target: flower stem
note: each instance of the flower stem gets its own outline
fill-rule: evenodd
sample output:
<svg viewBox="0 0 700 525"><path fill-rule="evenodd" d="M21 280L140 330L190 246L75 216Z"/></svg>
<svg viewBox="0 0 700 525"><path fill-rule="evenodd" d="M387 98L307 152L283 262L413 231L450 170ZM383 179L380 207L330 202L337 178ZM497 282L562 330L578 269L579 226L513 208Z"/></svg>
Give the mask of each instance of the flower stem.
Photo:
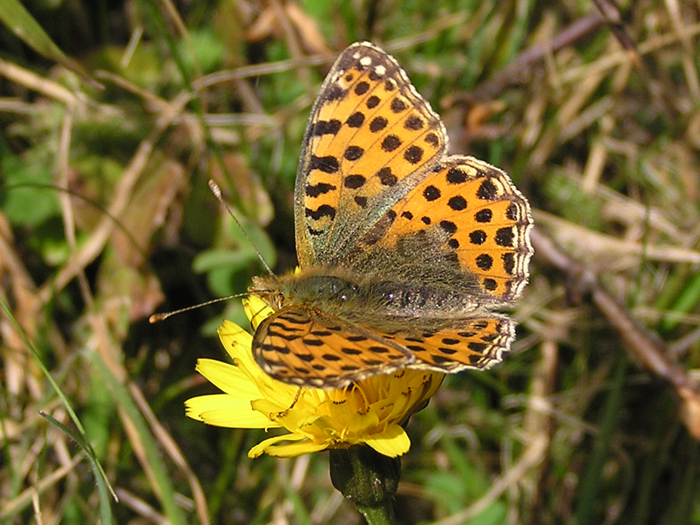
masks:
<svg viewBox="0 0 700 525"><path fill-rule="evenodd" d="M396 458L389 458L364 445L357 445L344 449L330 449L330 472L333 485L338 490L362 513L369 525L389 525L394 523L394 516L392 499L398 487L400 476L400 460Z"/></svg>

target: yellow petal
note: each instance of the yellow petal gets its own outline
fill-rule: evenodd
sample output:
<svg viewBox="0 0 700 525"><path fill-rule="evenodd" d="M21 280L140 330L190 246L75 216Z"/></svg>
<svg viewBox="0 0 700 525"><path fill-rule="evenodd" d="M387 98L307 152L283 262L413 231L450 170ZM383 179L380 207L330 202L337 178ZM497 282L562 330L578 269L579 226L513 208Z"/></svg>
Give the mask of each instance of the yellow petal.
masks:
<svg viewBox="0 0 700 525"><path fill-rule="evenodd" d="M252 295L242 301L243 303L244 311L250 321L253 328L256 329L261 322L274 312L259 296Z"/></svg>
<svg viewBox="0 0 700 525"><path fill-rule="evenodd" d="M277 411L285 410L289 409L295 405L298 399L299 387L294 385L289 384L273 379L258 368L260 376L258 379L258 385L263 397L278 405Z"/></svg>
<svg viewBox="0 0 700 525"><path fill-rule="evenodd" d="M266 452L268 447L273 445L281 441L297 441L301 440L306 439L305 436L298 434L285 434L283 435L277 436L269 438L256 445L249 450L248 455L249 458L256 458Z"/></svg>
<svg viewBox="0 0 700 525"><path fill-rule="evenodd" d="M220 389L230 395L238 399L250 401L261 397L260 391L256 384L242 371L236 366L220 361L210 359L200 358L197 362L196 370L203 376Z"/></svg>
<svg viewBox="0 0 700 525"><path fill-rule="evenodd" d="M251 402L251 408L260 413L269 419L276 422L280 425L293 431L303 425L309 414L303 411L290 409L294 398L291 398L281 403L268 399L256 399Z"/></svg>
<svg viewBox="0 0 700 525"><path fill-rule="evenodd" d="M377 413L373 411L368 411L366 414L359 413L353 414L347 426L348 432L357 434L364 433L365 430L376 426L379 424L380 419Z"/></svg>
<svg viewBox="0 0 700 525"><path fill-rule="evenodd" d="M279 457L292 457L327 449L327 444L321 444L306 440L305 436L298 434L287 434L285 435L277 436L267 439L250 449L248 453L248 458L256 458L265 453L272 456ZM300 443L293 443L281 445L276 444L285 441L303 441Z"/></svg>
<svg viewBox="0 0 700 525"><path fill-rule="evenodd" d="M276 445L268 447L265 452L269 455L275 457L287 458L320 451L327 448L327 444L323 444L310 441L306 441L299 443L294 443L282 445Z"/></svg>
<svg viewBox="0 0 700 525"><path fill-rule="evenodd" d="M224 320L221 327L217 331L220 339L227 353L235 360L241 360L247 363L254 363L250 351L252 340L252 336L242 328L229 320Z"/></svg>
<svg viewBox="0 0 700 525"><path fill-rule="evenodd" d="M194 419L199 420L211 425L232 428L267 428L280 426L252 409L249 402L238 400L227 394L213 394L191 398L185 401L186 415Z"/></svg>
<svg viewBox="0 0 700 525"><path fill-rule="evenodd" d="M396 457L405 454L410 448L410 439L403 428L398 425L391 425L382 433L369 435L363 439L365 443L381 454L390 457Z"/></svg>

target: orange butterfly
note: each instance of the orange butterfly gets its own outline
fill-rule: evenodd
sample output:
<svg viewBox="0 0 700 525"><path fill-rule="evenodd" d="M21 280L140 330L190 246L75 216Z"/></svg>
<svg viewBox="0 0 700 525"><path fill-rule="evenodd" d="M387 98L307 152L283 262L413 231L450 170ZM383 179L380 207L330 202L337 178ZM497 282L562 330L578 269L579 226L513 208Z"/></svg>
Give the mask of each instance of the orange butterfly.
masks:
<svg viewBox="0 0 700 525"><path fill-rule="evenodd" d="M527 282L533 250L528 237L533 223L528 202L502 170L469 156L446 156L448 137L439 117L417 91L395 59L370 43L354 43L338 57L322 86L307 125L295 187L295 232L300 271L282 277L256 277L250 291L261 296L275 311L259 325L253 339L253 355L265 372L277 379L302 386L339 388L372 375L391 373L405 367L451 373L467 369L485 369L501 361L515 337L515 322L491 311L517 299Z"/></svg>

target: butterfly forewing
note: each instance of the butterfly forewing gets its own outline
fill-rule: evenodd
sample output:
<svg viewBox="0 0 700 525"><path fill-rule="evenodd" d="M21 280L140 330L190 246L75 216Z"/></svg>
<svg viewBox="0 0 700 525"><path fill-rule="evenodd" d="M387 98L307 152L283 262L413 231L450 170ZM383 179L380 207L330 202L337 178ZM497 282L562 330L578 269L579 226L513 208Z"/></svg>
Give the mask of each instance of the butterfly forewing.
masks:
<svg viewBox="0 0 700 525"><path fill-rule="evenodd" d="M356 44L345 50L335 63L322 87L308 123L295 191L295 213L298 257L301 267L317 264L343 264L344 256L353 249L358 238L427 174L428 170L443 154L447 140L443 125L429 105L416 91L396 61L381 50L368 44Z"/></svg>

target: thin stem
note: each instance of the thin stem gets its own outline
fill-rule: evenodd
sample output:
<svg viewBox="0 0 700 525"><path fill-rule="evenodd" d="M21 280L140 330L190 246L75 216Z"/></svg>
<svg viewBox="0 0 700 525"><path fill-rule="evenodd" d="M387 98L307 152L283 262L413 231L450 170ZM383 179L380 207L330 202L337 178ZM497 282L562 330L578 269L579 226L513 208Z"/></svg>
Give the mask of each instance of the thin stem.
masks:
<svg viewBox="0 0 700 525"><path fill-rule="evenodd" d="M393 497L398 487L400 476L400 460L396 458L389 458L364 445L358 445L345 449L330 449L330 471L333 484L363 515L369 525L390 525L394 523Z"/></svg>

